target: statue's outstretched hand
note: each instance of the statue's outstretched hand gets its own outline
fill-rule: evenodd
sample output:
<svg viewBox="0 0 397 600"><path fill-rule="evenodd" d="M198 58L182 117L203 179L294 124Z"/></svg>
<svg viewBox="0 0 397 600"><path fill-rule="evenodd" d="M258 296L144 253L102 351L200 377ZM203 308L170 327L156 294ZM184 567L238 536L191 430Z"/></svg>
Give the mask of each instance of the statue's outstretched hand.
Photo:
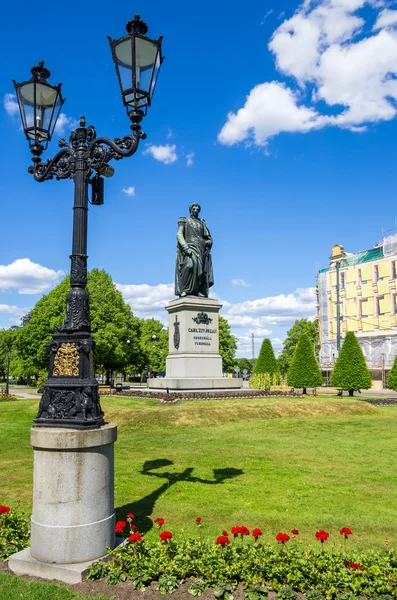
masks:
<svg viewBox="0 0 397 600"><path fill-rule="evenodd" d="M192 256L192 250L189 248L185 248L184 250L184 254L188 256Z"/></svg>

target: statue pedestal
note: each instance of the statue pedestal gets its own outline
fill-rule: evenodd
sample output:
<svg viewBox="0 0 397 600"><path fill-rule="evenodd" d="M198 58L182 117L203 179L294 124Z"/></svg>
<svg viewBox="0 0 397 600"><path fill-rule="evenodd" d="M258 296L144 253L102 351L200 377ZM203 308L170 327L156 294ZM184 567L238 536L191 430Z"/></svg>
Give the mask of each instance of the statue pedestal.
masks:
<svg viewBox="0 0 397 600"><path fill-rule="evenodd" d="M117 426L111 423L94 430L36 427L31 428L31 443L34 449L33 508L31 523L31 547L9 557L9 567L13 572L73 583L81 581L91 563L106 555L107 547L115 548L114 479L114 443L117 438Z"/></svg>
<svg viewBox="0 0 397 600"><path fill-rule="evenodd" d="M242 387L242 379L222 377L222 359L219 353L219 311L222 306L217 300L208 298L192 296L188 296L170 301L166 308L169 314L169 353L166 360L166 377L148 379L148 387L156 389L183 390L197 390L234 389Z"/></svg>

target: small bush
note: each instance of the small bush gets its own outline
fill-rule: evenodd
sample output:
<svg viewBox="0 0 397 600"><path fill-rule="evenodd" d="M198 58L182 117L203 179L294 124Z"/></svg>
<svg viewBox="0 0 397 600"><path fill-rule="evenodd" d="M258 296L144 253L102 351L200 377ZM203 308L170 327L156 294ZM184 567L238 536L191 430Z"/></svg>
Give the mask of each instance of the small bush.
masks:
<svg viewBox="0 0 397 600"><path fill-rule="evenodd" d="M0 506L0 561L4 561L8 559L9 556L25 548L29 545L30 533L30 523L24 513L16 510L12 510L6 506Z"/></svg>

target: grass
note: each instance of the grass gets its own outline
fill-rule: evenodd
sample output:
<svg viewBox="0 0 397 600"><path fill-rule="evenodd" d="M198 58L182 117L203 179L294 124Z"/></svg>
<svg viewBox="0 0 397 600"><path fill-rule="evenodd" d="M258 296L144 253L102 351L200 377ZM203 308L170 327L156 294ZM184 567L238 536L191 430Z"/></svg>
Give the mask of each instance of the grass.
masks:
<svg viewBox="0 0 397 600"><path fill-rule="evenodd" d="M83 596L74 592L69 588L53 583L45 583L28 581L10 574L0 573L0 598L3 600L90 600L109 600L110 596L97 595L95 596Z"/></svg>
<svg viewBox="0 0 397 600"><path fill-rule="evenodd" d="M397 437L397 408L375 407L356 399L329 397L295 398L237 399L213 401L188 401L172 406L162 406L154 401L117 397L102 399L107 420L117 422L120 434L116 446L115 500L118 519L130 511L134 513L140 531L157 536L152 520L159 516L166 518L166 528L177 534L198 534L195 517L202 517L202 535L213 537L235 525L260 526L268 542L280 531L300 530L299 540L308 545L315 543L314 532L321 527L331 533L329 544L342 545L339 528L346 526L354 531L353 539L348 542L360 548L378 548L396 545L397 475L395 467L395 441ZM18 505L30 511L32 480L32 453L29 443L29 429L38 407L38 400L25 400L18 402L2 403L0 427L0 477L2 482L0 504Z"/></svg>

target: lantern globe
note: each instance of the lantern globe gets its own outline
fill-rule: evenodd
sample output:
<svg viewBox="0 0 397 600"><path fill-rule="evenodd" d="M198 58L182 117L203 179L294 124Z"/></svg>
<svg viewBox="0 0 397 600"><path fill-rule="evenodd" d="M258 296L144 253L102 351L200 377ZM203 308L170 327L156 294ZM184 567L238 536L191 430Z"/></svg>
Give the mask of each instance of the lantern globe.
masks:
<svg viewBox="0 0 397 600"><path fill-rule="evenodd" d="M32 77L30 80L20 83L14 82L23 128L30 145L43 145L45 149L52 137L60 111L65 100L62 98L61 87L62 83L54 86L46 81L50 76L50 72L44 66L44 62L39 60L39 64L31 69Z"/></svg>
<svg viewBox="0 0 397 600"><path fill-rule="evenodd" d="M140 20L140 15L136 14L133 20L126 25L128 35L116 40L109 38L110 46L124 104L128 113L139 111L143 115L147 115L147 109L151 104L160 68L163 61L162 50L162 37L156 40L149 38L145 35L148 29L146 24Z"/></svg>

